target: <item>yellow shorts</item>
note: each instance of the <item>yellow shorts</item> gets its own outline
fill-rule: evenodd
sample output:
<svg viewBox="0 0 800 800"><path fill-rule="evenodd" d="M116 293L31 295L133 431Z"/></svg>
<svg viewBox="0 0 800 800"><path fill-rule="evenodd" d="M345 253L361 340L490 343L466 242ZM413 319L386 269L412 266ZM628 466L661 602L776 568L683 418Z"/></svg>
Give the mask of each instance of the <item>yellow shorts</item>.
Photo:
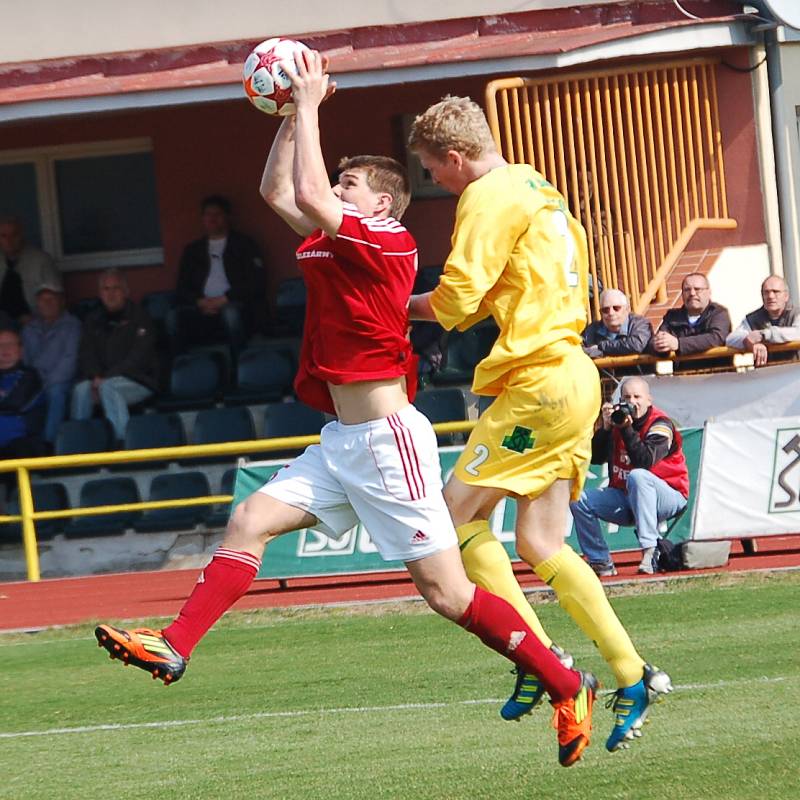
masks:
<svg viewBox="0 0 800 800"><path fill-rule="evenodd" d="M559 478L573 480L572 497L577 500L582 488L591 454L591 440L600 405L600 380L595 364L579 349L575 347L573 352L545 364L517 369L509 373L505 387L480 418L455 466L454 475L467 484L499 488L516 495L536 498Z"/></svg>

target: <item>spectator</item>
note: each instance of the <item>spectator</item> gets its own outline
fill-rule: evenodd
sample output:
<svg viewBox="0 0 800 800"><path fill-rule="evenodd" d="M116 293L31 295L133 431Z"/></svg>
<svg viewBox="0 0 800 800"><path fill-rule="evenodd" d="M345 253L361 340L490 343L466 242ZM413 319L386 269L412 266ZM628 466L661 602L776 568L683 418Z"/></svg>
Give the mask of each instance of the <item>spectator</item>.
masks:
<svg viewBox="0 0 800 800"><path fill-rule="evenodd" d="M600 294L600 306L601 320L590 323L583 332L584 351L593 359L609 356L640 354L644 352L652 336L652 327L649 321L640 315L631 313L628 299L624 293L615 289L607 289Z"/></svg>
<svg viewBox="0 0 800 800"><path fill-rule="evenodd" d="M72 419L90 419L96 404L100 405L118 440L123 441L129 416L129 406L142 402L154 394L157 388L158 369L155 325L146 313L129 299L127 281L117 269L110 269L101 274L99 281L100 308L88 316L84 323L79 349L78 370L81 380L74 388L72 398Z"/></svg>
<svg viewBox="0 0 800 800"><path fill-rule="evenodd" d="M725 307L711 301L709 284L706 277L699 273L691 273L683 279L681 290L684 304L679 308L667 311L657 331L651 341L650 349L655 353L667 355L673 351L681 356L702 352L714 347L724 346L726 337L732 328L728 311Z"/></svg>
<svg viewBox="0 0 800 800"><path fill-rule="evenodd" d="M38 287L36 295L36 311L32 319L23 329L22 336L25 363L37 370L43 384L46 404L46 415L43 438L52 449L60 424L66 417L69 397L76 377L78 353L81 333L81 325L78 319L65 310L64 294L59 284L45 284Z"/></svg>
<svg viewBox="0 0 800 800"><path fill-rule="evenodd" d="M642 573L653 573L652 558L659 534L658 523L673 517L686 507L689 490L688 472L683 452L681 435L665 413L653 405L648 384L643 378L629 377L622 383L620 407L605 402L601 408L602 424L592 439L592 464L608 463L609 483L605 488L583 490L578 500L570 504L579 543L592 569L600 576L616 575L616 570L599 525L600 519L620 525L634 525L643 551L638 571Z"/></svg>
<svg viewBox="0 0 800 800"><path fill-rule="evenodd" d="M778 276L770 276L761 285L762 306L746 316L735 330L728 335L725 343L730 347L753 352L755 366L763 366L768 360L767 344L777 344L800 341L800 310L795 310L789 299L789 293L784 280Z"/></svg>
<svg viewBox="0 0 800 800"><path fill-rule="evenodd" d="M1 330L0 335L0 458L14 458L46 455L40 437L43 419L44 401L40 379L35 369L22 364L22 348L19 334L13 330ZM0 482L6 483L0 475Z"/></svg>
<svg viewBox="0 0 800 800"><path fill-rule="evenodd" d="M15 319L25 322L36 304L36 292L38 287L43 284L63 286L61 275L49 254L34 246L26 243L22 223L17 217L1 217L0 222L0 308Z"/></svg>
<svg viewBox="0 0 800 800"><path fill-rule="evenodd" d="M228 341L233 352L238 352L251 334L264 329L266 298L264 264L258 247L252 239L230 228L230 203L223 197L215 195L203 199L201 207L201 222L205 235L187 245L182 255L176 289L180 306L171 316L169 326L178 343L178 348L217 341Z"/></svg>

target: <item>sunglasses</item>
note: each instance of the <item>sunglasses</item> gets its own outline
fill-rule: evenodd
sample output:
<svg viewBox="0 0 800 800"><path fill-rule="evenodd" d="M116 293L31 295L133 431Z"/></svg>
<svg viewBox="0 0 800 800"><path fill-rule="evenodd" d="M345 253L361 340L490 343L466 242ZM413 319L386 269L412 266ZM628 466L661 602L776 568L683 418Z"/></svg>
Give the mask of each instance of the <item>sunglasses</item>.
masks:
<svg viewBox="0 0 800 800"><path fill-rule="evenodd" d="M610 306L606 306L600 308L601 313L608 313L612 311L618 312L624 307L621 305L612 305Z"/></svg>

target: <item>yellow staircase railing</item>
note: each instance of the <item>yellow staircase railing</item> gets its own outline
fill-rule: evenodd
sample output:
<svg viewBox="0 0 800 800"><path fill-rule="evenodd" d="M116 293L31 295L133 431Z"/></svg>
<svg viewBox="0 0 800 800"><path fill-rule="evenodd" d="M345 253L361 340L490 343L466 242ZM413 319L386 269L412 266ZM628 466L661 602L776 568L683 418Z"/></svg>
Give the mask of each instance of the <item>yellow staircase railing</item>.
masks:
<svg viewBox="0 0 800 800"><path fill-rule="evenodd" d="M695 59L680 62L628 67L543 78L507 78L491 81L486 88L487 117L499 150L510 163L530 163L560 190L588 233L592 285L621 289L629 296L632 308L641 314L653 300L666 302L666 280L697 229L734 229L738 223L728 216L724 161L714 59ZM594 291L590 313L596 319L599 314L599 293Z"/></svg>

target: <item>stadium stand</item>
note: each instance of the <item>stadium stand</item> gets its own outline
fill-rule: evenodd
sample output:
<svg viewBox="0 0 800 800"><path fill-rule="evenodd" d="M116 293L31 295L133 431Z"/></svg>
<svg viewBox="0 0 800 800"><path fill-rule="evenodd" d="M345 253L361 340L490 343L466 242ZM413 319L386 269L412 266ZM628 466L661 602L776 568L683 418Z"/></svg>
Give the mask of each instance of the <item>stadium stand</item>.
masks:
<svg viewBox="0 0 800 800"><path fill-rule="evenodd" d="M451 387L447 388L430 389L418 393L414 401L415 407L429 418L433 423L464 420L468 419L466 403L464 392L460 388ZM438 439L439 444L443 446L450 445L463 441L462 434L439 434Z"/></svg>
<svg viewBox="0 0 800 800"><path fill-rule="evenodd" d="M269 403L264 407L262 436L266 439L281 437L303 436L318 434L327 421L324 414L299 402L291 403ZM300 450L292 449L271 452L267 454L267 458L283 458L296 456Z"/></svg>
<svg viewBox="0 0 800 800"><path fill-rule="evenodd" d="M274 325L274 333L278 336L301 336L303 328L306 302L306 289L302 278L289 278L281 282L278 287L276 297L276 311Z"/></svg>
<svg viewBox="0 0 800 800"><path fill-rule="evenodd" d="M162 411L171 411L210 408L220 397L225 381L225 364L217 353L210 351L202 351L177 355L170 369L169 386L168 393L157 398L156 407Z"/></svg>
<svg viewBox="0 0 800 800"><path fill-rule="evenodd" d="M65 420L59 427L54 446L54 455L66 455L84 453L96 453L108 451L113 447L112 429L105 418L93 418L86 420ZM95 471L95 467L75 467L65 470L59 470L60 475L74 474Z"/></svg>
<svg viewBox="0 0 800 800"><path fill-rule="evenodd" d="M124 450L130 450L184 446L187 442L184 425L180 415L174 411L166 413L151 413L132 416L128 422L124 444ZM142 462L130 462L112 467L113 470L164 469L167 465L167 461L144 461Z"/></svg>
<svg viewBox="0 0 800 800"><path fill-rule="evenodd" d="M190 442L195 445L252 440L256 438L255 428L252 414L249 408L245 406L227 407L202 409L196 416ZM211 457L187 460L180 462L189 465L232 462L231 456Z"/></svg>
<svg viewBox="0 0 800 800"><path fill-rule="evenodd" d="M31 486L34 508L38 511L46 511L65 510L70 507L66 488L63 483L57 482L40 483L34 482ZM38 541L46 541L63 532L68 520L63 518L55 519L39 520L36 524L36 532ZM0 526L0 542L18 542L21 538L21 527L19 523L7 523ZM11 489L6 511L10 515L20 514L20 507L17 486Z"/></svg>

